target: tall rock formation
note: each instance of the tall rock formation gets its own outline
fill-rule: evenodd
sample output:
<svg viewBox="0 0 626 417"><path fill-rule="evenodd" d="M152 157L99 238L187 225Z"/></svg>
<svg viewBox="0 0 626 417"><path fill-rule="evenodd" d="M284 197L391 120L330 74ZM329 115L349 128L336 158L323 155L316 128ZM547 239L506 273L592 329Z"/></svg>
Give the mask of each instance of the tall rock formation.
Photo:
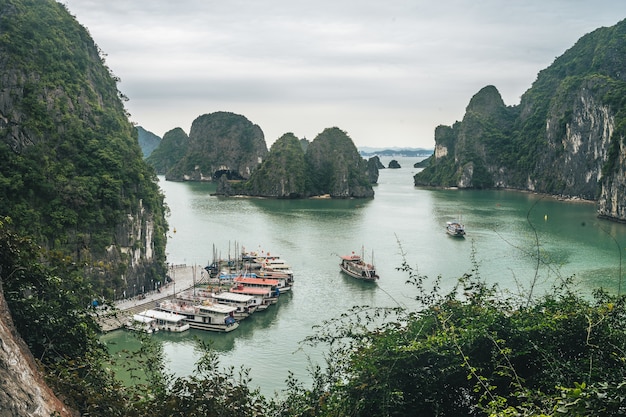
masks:
<svg viewBox="0 0 626 417"><path fill-rule="evenodd" d="M227 112L216 112L203 115L195 119L191 127L186 154L166 174L166 179L176 181L210 181L215 180L224 175L230 178L241 179L248 179L253 171L262 162L268 151L262 130L243 116Z"/></svg>
<svg viewBox="0 0 626 417"><path fill-rule="evenodd" d="M220 182L216 193L224 195L243 195L279 198L305 198L315 196L327 195L333 198L369 198L374 196L372 185L378 179L378 171L360 156L354 144L347 134L337 127L326 129L311 142L299 140L291 133L285 134L274 143L266 159L247 181L228 181L224 177Z"/></svg>
<svg viewBox="0 0 626 417"><path fill-rule="evenodd" d="M583 37L551 65L540 73L530 89L525 92L518 106L506 106L494 86L485 87L472 98L462 121L450 126L439 126L435 132L435 151L427 168L415 175L415 185L451 186L467 188L501 187L526 190L598 201L599 215L619 220L626 220L626 178L623 174L626 168L622 143L626 134L626 73L623 69L626 62L626 20L612 27L599 29Z"/></svg>
<svg viewBox="0 0 626 417"><path fill-rule="evenodd" d="M300 198L306 195L307 189L306 184L307 180L305 158L301 141L291 133L287 133L277 140L272 146L269 153L258 169L253 172L249 180L245 182L242 192L246 194L252 194L258 196L277 198Z"/></svg>
<svg viewBox="0 0 626 417"><path fill-rule="evenodd" d="M129 120L117 82L86 29L79 25L63 5L52 0L4 0L0 5L0 214L12 217L15 228L23 235L30 235L46 249L74 259L101 294L109 299L134 285L139 288L165 276L165 222L163 208L163 196L159 193L154 172L143 160L136 129Z"/></svg>
<svg viewBox="0 0 626 417"><path fill-rule="evenodd" d="M146 162L154 168L157 174L166 175L172 168L178 164L187 153L189 142L189 136L180 128L175 128L165 133L157 148L146 158Z"/></svg>

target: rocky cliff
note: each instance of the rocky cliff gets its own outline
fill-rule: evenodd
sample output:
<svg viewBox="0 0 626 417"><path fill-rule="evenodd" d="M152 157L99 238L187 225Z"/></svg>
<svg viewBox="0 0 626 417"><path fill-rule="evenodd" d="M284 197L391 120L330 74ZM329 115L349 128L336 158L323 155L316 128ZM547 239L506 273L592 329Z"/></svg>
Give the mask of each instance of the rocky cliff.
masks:
<svg viewBox="0 0 626 417"><path fill-rule="evenodd" d="M229 181L223 177L216 193L224 195L243 195L279 198L305 198L313 196L328 195L333 198L369 198L375 195L371 185L377 181L378 173L375 163L371 165L360 156L354 144L346 133L337 128L324 129L312 142L299 140L291 133L285 134L275 142L263 163L255 170L248 181Z"/></svg>
<svg viewBox="0 0 626 417"><path fill-rule="evenodd" d="M183 159L187 153L189 142L189 136L180 128L176 128L169 131L164 135L157 148L146 158L146 162L154 168L157 174L165 175Z"/></svg>
<svg viewBox="0 0 626 417"><path fill-rule="evenodd" d="M14 328L10 313L2 292L2 286L0 281L0 417L26 416L31 417L48 417L53 416L66 417L79 415L67 407L59 400L45 383L39 372L35 361L28 348Z"/></svg>
<svg viewBox="0 0 626 417"><path fill-rule="evenodd" d="M517 106L506 106L496 88L492 86L485 87L471 99L463 119L451 126L439 126L435 131L435 152L429 162L429 166L415 176L415 185L450 186L466 188L483 188L498 187L519 189L598 201L600 215L626 221L623 207L626 202L625 186L623 149L621 144L625 134L624 122L626 114L626 74L623 69L626 58L626 45L623 41L626 31L626 22L622 21L613 27L599 29L583 37L549 67L540 72L536 80Z"/></svg>
<svg viewBox="0 0 626 417"><path fill-rule="evenodd" d="M189 139L185 155L166 173L166 179L176 181L213 181L224 175L231 179L248 179L253 171L258 167L267 153L267 147L262 130L243 116L227 112L217 112L203 115L195 119L190 130Z"/></svg>
<svg viewBox="0 0 626 417"><path fill-rule="evenodd" d="M165 223L163 205L153 170L144 163L135 128L129 121L123 102L126 98L117 88L118 79L114 77L86 29L79 25L63 5L51 0L7 0L0 3L0 101L0 214L10 216L19 233L32 236L47 250L73 258L100 293L111 299L133 285L140 287L165 275Z"/></svg>

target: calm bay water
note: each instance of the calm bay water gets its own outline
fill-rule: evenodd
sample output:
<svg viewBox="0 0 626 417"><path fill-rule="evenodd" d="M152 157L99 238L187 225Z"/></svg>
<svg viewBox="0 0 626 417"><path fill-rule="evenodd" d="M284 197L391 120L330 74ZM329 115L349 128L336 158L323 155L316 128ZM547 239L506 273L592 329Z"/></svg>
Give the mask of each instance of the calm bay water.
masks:
<svg viewBox="0 0 626 417"><path fill-rule="evenodd" d="M564 202L527 193L499 191L429 190L413 187L414 158L397 158L403 168L381 170L374 200L281 200L216 197L214 184L159 182L171 212L167 253L169 263L205 266L211 260L214 246L223 258L235 255L235 247L272 252L286 259L294 269L295 287L291 294L284 294L277 305L244 321L236 331L226 335L192 330L193 335L213 341L222 365L249 368L253 384L269 395L284 388L289 369L300 381L309 382L308 361L320 362L323 352L300 348L302 340L313 333L313 327L336 317L356 305L414 307L413 288L406 283L407 275L395 269L402 264L401 250L405 252L408 263L429 277L442 276L443 285L448 288L463 274L472 270L472 255L478 264L481 278L511 290L527 289L535 276L538 250L542 259L535 288L536 293L547 291L556 281L575 274L581 292L588 293L598 286L617 293L621 272L621 253L626 243L626 226L598 219L593 203ZM193 369L197 356L191 334L157 334L152 337L162 342L170 370L178 375L188 375ZM361 251L364 245L366 257L373 255L381 279L375 284L361 282L340 274L338 255ZM130 333L117 331L102 337L116 349L134 347L135 341ZM466 224L467 239L456 239L444 233L445 222L459 217Z"/></svg>

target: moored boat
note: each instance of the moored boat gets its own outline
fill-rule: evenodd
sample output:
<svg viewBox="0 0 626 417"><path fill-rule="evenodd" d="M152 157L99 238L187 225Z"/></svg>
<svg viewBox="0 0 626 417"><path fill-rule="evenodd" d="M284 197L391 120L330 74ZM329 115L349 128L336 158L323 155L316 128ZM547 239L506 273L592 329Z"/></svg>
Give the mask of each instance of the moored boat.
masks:
<svg viewBox="0 0 626 417"><path fill-rule="evenodd" d="M157 309L163 311L180 314L184 316L186 321L192 328L202 330L222 332L229 332L234 330L240 325L233 316L237 308L230 306L206 301L200 304L191 304L182 300L166 300L157 304Z"/></svg>
<svg viewBox="0 0 626 417"><path fill-rule="evenodd" d="M240 294L249 295L254 297L254 302L257 307L257 311L262 311L266 309L271 305L276 303L278 300L278 296L274 293L273 293L271 288L267 287L253 287L244 285L240 283L228 290L233 293Z"/></svg>
<svg viewBox="0 0 626 417"><path fill-rule="evenodd" d="M174 313L150 309L138 313L138 315L153 319L156 326L160 331L179 332L187 331L190 327L183 315Z"/></svg>
<svg viewBox="0 0 626 417"><path fill-rule="evenodd" d="M339 264L341 271L354 278L369 281L376 281L379 277L373 263L368 263L364 261L363 256L353 253L350 255L341 256L341 262Z"/></svg>
<svg viewBox="0 0 626 417"><path fill-rule="evenodd" d="M446 233L454 237L465 237L465 233L466 234L464 225L458 221L447 221L446 224Z"/></svg>
<svg viewBox="0 0 626 417"><path fill-rule="evenodd" d="M134 314L132 318L128 320L125 326L127 329L140 332L151 334L157 332L158 330L155 319L138 314Z"/></svg>
<svg viewBox="0 0 626 417"><path fill-rule="evenodd" d="M237 319L243 319L248 317L258 309L253 295L239 294L227 291L217 293L212 293L210 296L211 300L221 304L227 305L237 308L233 315Z"/></svg>

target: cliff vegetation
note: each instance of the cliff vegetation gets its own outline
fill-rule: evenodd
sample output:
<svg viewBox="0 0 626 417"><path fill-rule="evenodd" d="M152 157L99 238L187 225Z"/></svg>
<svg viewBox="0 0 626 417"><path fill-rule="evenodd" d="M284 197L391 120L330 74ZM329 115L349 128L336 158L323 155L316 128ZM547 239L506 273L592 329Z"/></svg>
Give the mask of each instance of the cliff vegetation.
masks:
<svg viewBox="0 0 626 417"><path fill-rule="evenodd" d="M115 288L120 295L126 287L160 279L164 275L165 253L165 224L163 197L159 192L154 171L143 162L135 128L129 121L123 103L125 99L116 86L119 81L105 64L103 55L84 28L77 23L63 5L50 0L6 0L0 2L0 77L2 84L0 95L0 214L11 216L15 230L23 236L31 236L53 256L67 256L80 266L99 294L113 299Z"/></svg>
<svg viewBox="0 0 626 417"><path fill-rule="evenodd" d="M268 156L247 181L229 181L223 176L216 193L224 195L242 195L281 198L303 198L327 195L332 198L369 198L375 195L371 184L377 181L378 173L375 164L371 166L361 157L349 136L339 128L327 128L305 147L292 133L284 135L271 148ZM370 179L370 173L376 171Z"/></svg>

